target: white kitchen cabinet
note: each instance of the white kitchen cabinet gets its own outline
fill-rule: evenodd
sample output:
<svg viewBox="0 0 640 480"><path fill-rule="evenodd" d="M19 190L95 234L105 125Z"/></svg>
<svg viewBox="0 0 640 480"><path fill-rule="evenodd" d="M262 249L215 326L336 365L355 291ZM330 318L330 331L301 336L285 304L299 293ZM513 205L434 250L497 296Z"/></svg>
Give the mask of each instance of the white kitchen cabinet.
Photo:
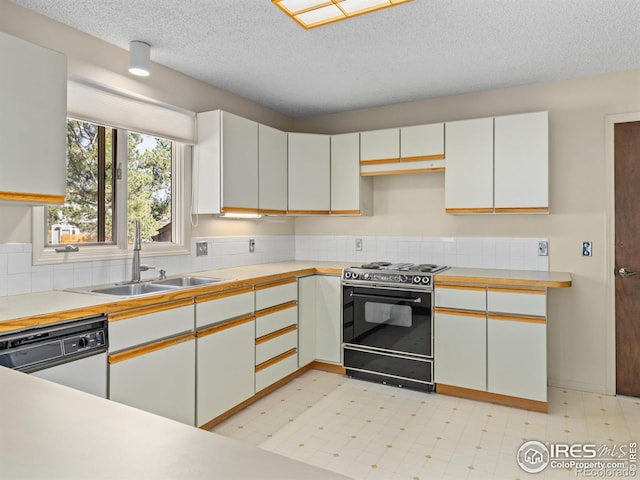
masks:
<svg viewBox="0 0 640 480"><path fill-rule="evenodd" d="M447 213L533 213L548 212L548 112L529 113L451 122L446 123L446 149L445 204Z"/></svg>
<svg viewBox="0 0 640 480"><path fill-rule="evenodd" d="M0 62L2 73L0 77L0 143L2 147L0 158L0 201L23 202L34 204L64 203L66 188L66 129L67 61L64 55L0 32ZM34 132L38 133L34 142Z"/></svg>
<svg viewBox="0 0 640 480"><path fill-rule="evenodd" d="M233 320L223 322L197 332L197 412L196 425L201 426L221 415L249 398L254 394L254 382L255 354L254 350L255 334L255 323L253 314Z"/></svg>
<svg viewBox="0 0 640 480"><path fill-rule="evenodd" d="M435 382L452 386L484 391L487 387L487 345L486 338L487 328L486 313L470 311L451 311L435 308L434 343Z"/></svg>
<svg viewBox="0 0 640 480"><path fill-rule="evenodd" d="M194 212L199 214L208 213L214 214L227 213L257 213L258 207L258 123L220 110L198 113L197 122L198 143L195 148L193 172L194 204Z"/></svg>
<svg viewBox="0 0 640 480"><path fill-rule="evenodd" d="M446 159L445 182L445 205L447 213L489 213L493 211L493 118L476 119L451 122L446 123Z"/></svg>
<svg viewBox="0 0 640 480"><path fill-rule="evenodd" d="M412 173L444 170L445 153L444 142L444 123L419 125L398 128L361 132L361 175L366 176Z"/></svg>
<svg viewBox="0 0 640 480"><path fill-rule="evenodd" d="M288 166L287 153L287 133L265 125L259 124L258 129L258 209L260 214L286 214L287 206L287 170Z"/></svg>
<svg viewBox="0 0 640 480"><path fill-rule="evenodd" d="M195 423L195 338L193 333L194 317L194 309L191 299L186 299L109 314L109 376L108 399L132 406L191 425Z"/></svg>
<svg viewBox="0 0 640 480"><path fill-rule="evenodd" d="M315 361L342 365L341 352L342 327L341 320L342 307L341 296L341 276L329 275L315 275L299 278L299 349L300 367Z"/></svg>
<svg viewBox="0 0 640 480"><path fill-rule="evenodd" d="M331 181L331 215L371 215L373 206L372 179L360 176L360 133L348 133L331 136Z"/></svg>
<svg viewBox="0 0 640 480"><path fill-rule="evenodd" d="M325 135L302 133L288 133L288 213L294 215L319 214L329 214L331 206L330 201L330 136Z"/></svg>
<svg viewBox="0 0 640 480"><path fill-rule="evenodd" d="M495 151L494 168L495 212L548 212L548 111L495 117Z"/></svg>
<svg viewBox="0 0 640 480"><path fill-rule="evenodd" d="M547 401L546 329L546 323L544 318L537 320L530 319L524 320L520 317L496 316L489 313L487 339L487 388L489 392L543 402Z"/></svg>
<svg viewBox="0 0 640 480"><path fill-rule="evenodd" d="M198 329L223 322L233 318L245 316L253 313L254 309L254 293L252 287L244 287L236 289L202 295L196 297L196 315L195 324Z"/></svg>
<svg viewBox="0 0 640 480"><path fill-rule="evenodd" d="M298 366L298 316L297 303L298 291L296 278L292 277L261 284L255 285L255 315L256 319L255 338L255 387L256 393L268 387L297 370Z"/></svg>

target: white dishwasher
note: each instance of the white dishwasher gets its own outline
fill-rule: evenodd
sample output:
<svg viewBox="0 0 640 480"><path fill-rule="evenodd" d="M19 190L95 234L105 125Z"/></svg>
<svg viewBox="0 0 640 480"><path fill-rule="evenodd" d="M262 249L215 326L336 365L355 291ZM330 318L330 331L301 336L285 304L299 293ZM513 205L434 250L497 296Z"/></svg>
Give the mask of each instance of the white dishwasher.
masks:
<svg viewBox="0 0 640 480"><path fill-rule="evenodd" d="M107 387L107 353L108 341L107 318L101 315L62 322L51 325L36 327L0 334L0 366L17 370L105 398Z"/></svg>

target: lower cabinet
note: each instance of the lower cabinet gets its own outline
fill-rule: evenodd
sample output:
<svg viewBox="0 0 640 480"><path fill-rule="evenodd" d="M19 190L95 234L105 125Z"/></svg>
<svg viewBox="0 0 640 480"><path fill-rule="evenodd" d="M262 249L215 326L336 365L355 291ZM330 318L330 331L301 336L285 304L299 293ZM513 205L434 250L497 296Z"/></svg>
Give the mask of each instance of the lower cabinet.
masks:
<svg viewBox="0 0 640 480"><path fill-rule="evenodd" d="M204 329L197 333L197 410L196 425L201 426L251 397L254 393L254 338L255 323L253 315L249 315Z"/></svg>
<svg viewBox="0 0 640 480"><path fill-rule="evenodd" d="M449 385L478 390L487 390L487 348L486 335L487 329L485 313L476 312L449 311L442 309L436 309L435 316L435 338L434 342L435 382Z"/></svg>
<svg viewBox="0 0 640 480"><path fill-rule="evenodd" d="M194 320L194 307L191 299L186 299L109 314L109 377L108 398L112 400L191 425L195 424L195 337L193 332Z"/></svg>
<svg viewBox="0 0 640 480"><path fill-rule="evenodd" d="M191 333L184 336L145 346L136 352L124 352L120 355L110 355L109 396L111 400L125 404L194 426L195 406L195 339Z"/></svg>

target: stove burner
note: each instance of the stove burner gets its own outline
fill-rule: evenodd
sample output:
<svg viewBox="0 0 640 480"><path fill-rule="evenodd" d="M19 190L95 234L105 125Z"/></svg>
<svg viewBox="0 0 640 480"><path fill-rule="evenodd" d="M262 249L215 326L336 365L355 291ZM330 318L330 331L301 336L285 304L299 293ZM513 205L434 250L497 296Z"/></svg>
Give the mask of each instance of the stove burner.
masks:
<svg viewBox="0 0 640 480"><path fill-rule="evenodd" d="M389 262L385 262L379 261L381 262L373 262L361 265L361 266L357 268L376 269L381 269L384 267L390 266L392 264Z"/></svg>
<svg viewBox="0 0 640 480"><path fill-rule="evenodd" d="M442 267L439 266L434 264L420 264L415 267L415 269L421 272L432 272L432 271L441 269Z"/></svg>

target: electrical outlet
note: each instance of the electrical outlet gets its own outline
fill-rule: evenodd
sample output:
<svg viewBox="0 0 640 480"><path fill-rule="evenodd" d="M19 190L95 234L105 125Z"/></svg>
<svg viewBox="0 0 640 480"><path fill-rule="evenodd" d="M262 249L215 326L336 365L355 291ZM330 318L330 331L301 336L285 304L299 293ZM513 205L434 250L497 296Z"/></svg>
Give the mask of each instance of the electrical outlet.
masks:
<svg viewBox="0 0 640 480"><path fill-rule="evenodd" d="M205 241L199 241L197 242L196 243L196 256L207 256L208 254L208 243Z"/></svg>
<svg viewBox="0 0 640 480"><path fill-rule="evenodd" d="M362 238L356 238L355 241L355 250L358 251L362 251L363 249L363 247Z"/></svg>
<svg viewBox="0 0 640 480"><path fill-rule="evenodd" d="M255 252L255 239L250 239L249 242L249 252L251 253Z"/></svg>
<svg viewBox="0 0 640 480"><path fill-rule="evenodd" d="M539 241L538 244L538 256L548 256L548 241Z"/></svg>
<svg viewBox="0 0 640 480"><path fill-rule="evenodd" d="M589 257L593 256L592 255L592 242L588 241L583 241L582 244L582 256Z"/></svg>

